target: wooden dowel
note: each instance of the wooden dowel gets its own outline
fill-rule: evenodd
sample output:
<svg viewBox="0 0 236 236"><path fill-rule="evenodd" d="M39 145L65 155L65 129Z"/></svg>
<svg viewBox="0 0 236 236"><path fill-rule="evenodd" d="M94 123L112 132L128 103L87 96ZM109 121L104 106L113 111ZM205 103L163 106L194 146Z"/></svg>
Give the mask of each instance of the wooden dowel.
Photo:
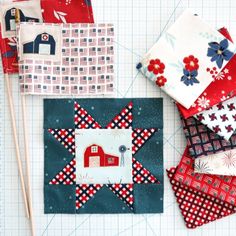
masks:
<svg viewBox="0 0 236 236"><path fill-rule="evenodd" d="M4 74L5 81L7 92L7 94L9 105L11 120L13 134L15 147L16 153L17 164L19 173L22 191L23 198L26 214L27 218L29 218L29 211L27 197L24 179L22 165L20 154L20 151L18 139L16 125L16 121L14 108L12 95L10 85L9 76L8 74Z"/></svg>
<svg viewBox="0 0 236 236"><path fill-rule="evenodd" d="M26 170L27 187L28 199L28 204L30 216L30 220L32 236L36 236L35 235L34 214L33 209L32 195L31 178L31 169L30 164L29 145L27 124L26 109L26 102L25 95L21 95L22 109L23 122L24 136L24 144L25 152Z"/></svg>

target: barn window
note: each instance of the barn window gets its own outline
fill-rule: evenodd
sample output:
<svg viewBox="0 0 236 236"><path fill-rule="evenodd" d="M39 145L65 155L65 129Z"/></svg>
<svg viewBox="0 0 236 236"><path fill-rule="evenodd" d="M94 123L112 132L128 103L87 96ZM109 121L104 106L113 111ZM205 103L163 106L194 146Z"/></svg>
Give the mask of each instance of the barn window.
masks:
<svg viewBox="0 0 236 236"><path fill-rule="evenodd" d="M98 147L96 146L92 146L91 149L91 153L97 153L98 151Z"/></svg>
<svg viewBox="0 0 236 236"><path fill-rule="evenodd" d="M112 158L108 158L108 163L110 164L114 163L114 159Z"/></svg>

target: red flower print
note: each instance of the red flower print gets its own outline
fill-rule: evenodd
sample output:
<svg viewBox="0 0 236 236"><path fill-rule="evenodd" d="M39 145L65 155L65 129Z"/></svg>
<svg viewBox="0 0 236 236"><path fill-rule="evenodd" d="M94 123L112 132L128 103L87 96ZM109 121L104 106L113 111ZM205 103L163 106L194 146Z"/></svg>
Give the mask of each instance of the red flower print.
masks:
<svg viewBox="0 0 236 236"><path fill-rule="evenodd" d="M199 66L198 63L198 59L196 58L192 55L189 56L184 58L183 61L185 65L185 69L188 71L191 71L198 70Z"/></svg>
<svg viewBox="0 0 236 236"><path fill-rule="evenodd" d="M162 74L164 72L165 66L159 59L155 59L150 60L148 67L148 71L151 72L152 72L156 75L158 74Z"/></svg>
<svg viewBox="0 0 236 236"><path fill-rule="evenodd" d="M159 76L158 78L157 76L156 85L160 87L164 86L167 81L167 79L163 76Z"/></svg>

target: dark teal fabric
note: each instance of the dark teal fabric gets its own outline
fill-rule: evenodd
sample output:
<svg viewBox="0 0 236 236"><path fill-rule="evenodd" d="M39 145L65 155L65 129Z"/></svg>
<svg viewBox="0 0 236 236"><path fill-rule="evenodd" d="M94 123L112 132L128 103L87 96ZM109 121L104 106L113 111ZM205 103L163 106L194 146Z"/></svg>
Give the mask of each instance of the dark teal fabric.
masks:
<svg viewBox="0 0 236 236"><path fill-rule="evenodd" d="M44 137L45 149L44 204L45 213L68 213L72 214L76 213L80 214L85 213L149 213L162 213L163 211L163 117L163 102L162 98L139 98L135 99L44 99ZM161 184L134 184L134 211L131 211L129 207L114 194L111 190L104 186L79 210L75 211L75 186L55 185L48 185L49 181L73 159L73 156L46 130L50 128L64 128L62 129L74 128L74 101L76 101L100 124L104 127L131 101L133 102L133 128L157 128L158 130L150 140L135 154L135 158L159 180Z"/></svg>

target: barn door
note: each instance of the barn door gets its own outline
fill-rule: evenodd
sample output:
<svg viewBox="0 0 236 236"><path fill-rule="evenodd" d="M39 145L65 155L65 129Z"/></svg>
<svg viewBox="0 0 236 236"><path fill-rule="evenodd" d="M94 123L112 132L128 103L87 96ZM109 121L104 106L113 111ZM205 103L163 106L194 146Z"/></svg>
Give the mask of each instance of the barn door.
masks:
<svg viewBox="0 0 236 236"><path fill-rule="evenodd" d="M98 156L90 156L89 159L89 167L100 167L100 157Z"/></svg>
<svg viewBox="0 0 236 236"><path fill-rule="evenodd" d="M51 49L51 45L49 44L39 44L39 54L42 55L50 55Z"/></svg>

